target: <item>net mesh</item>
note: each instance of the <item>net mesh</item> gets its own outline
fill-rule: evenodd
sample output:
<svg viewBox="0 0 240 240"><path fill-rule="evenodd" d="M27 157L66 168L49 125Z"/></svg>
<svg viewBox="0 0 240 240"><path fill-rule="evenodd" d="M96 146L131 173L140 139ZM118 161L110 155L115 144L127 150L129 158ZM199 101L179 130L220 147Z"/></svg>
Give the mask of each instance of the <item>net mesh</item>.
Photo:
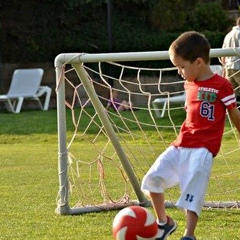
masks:
<svg viewBox="0 0 240 240"><path fill-rule="evenodd" d="M175 138L185 117L184 104L182 100L178 102L171 102L171 97L181 96L184 94L183 87L183 81L179 78L176 68L151 68L137 67L111 62L106 62L95 64L87 64L83 65L90 81L94 88L99 99L105 108L115 89L118 93L118 98L128 103L129 109L124 111L120 111L110 107L105 113L108 117L116 135L140 184L142 178L158 156ZM64 72L64 78L66 91L67 141L68 163L69 199L70 205L74 207L87 208L95 205L98 209L113 207L130 203L136 199L136 195L125 172L111 141L104 128L81 81L73 67L66 65ZM239 179L240 173L238 157L240 150L237 133L227 117L221 150L215 159L209 187L206 198L206 205L220 207L222 203L231 207L238 206L240 191ZM176 201L180 195L177 187L166 191L166 200L171 203ZM164 104L160 101L156 108L152 105L153 100L167 98L164 115L160 119L158 113L164 111ZM215 69L220 74L223 69Z"/></svg>

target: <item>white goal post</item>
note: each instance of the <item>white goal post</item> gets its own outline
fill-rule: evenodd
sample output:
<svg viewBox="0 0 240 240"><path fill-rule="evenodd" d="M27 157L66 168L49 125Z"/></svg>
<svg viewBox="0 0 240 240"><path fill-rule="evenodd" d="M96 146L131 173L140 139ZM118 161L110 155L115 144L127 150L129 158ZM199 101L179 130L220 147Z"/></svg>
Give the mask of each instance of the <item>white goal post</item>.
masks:
<svg viewBox="0 0 240 240"><path fill-rule="evenodd" d="M57 212L63 215L76 214L122 208L129 205L138 204L144 206L149 206L150 202L140 190L141 179L159 154L166 148L176 135L184 117L183 107L181 101L171 102L171 97L180 96L184 93L182 87L183 81L177 77L176 69L170 64L168 51L111 53L97 54L75 53L60 54L55 58L56 80L57 110L58 134L58 157L59 191L57 197ZM240 170L237 159L240 152L240 148L236 131L227 117L226 128L223 139L223 146L216 160L216 166L211 180L213 184L209 186L205 207L240 207L240 191L239 180ZM112 97L112 90L117 90L121 98L125 98L129 104L129 111L116 111L112 109L105 109L109 96ZM224 56L240 56L240 48L230 49L211 49L210 53L211 59L217 59ZM168 191L166 205L173 206L178 194L178 188ZM166 99L164 107L165 115L160 118L155 113L164 109L160 106L154 105L154 99ZM169 60L168 67L147 67L150 61L159 62Z"/></svg>

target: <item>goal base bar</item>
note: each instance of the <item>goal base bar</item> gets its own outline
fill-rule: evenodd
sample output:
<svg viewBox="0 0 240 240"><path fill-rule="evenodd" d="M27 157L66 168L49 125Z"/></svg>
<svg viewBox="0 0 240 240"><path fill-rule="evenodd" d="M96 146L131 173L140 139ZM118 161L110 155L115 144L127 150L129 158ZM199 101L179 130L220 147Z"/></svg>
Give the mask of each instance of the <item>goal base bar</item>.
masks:
<svg viewBox="0 0 240 240"><path fill-rule="evenodd" d="M240 202L224 202L218 201L220 202L205 202L204 207L205 208L240 208Z"/></svg>
<svg viewBox="0 0 240 240"><path fill-rule="evenodd" d="M124 203L107 203L95 205L86 205L88 206L76 205L76 206L71 208L68 206L67 205L63 206L58 206L55 212L61 215L77 215L87 213L96 212L100 212L114 210L120 210L127 207L132 206L137 206L148 207L152 206L151 202L149 201L147 201L143 203L139 203L139 201L135 200Z"/></svg>
<svg viewBox="0 0 240 240"><path fill-rule="evenodd" d="M76 215L88 213L99 212L114 210L120 210L126 207L133 206L152 207L152 205L151 200L141 204L137 201L130 201L132 202L124 203L109 203L96 205L82 206L78 206L76 205L75 207L71 208L67 206L64 206L58 207L55 212L61 215ZM216 209L225 208L233 208L240 209L240 202L205 202L203 208L212 208ZM167 201L165 201L165 207L168 208L176 208L175 202Z"/></svg>

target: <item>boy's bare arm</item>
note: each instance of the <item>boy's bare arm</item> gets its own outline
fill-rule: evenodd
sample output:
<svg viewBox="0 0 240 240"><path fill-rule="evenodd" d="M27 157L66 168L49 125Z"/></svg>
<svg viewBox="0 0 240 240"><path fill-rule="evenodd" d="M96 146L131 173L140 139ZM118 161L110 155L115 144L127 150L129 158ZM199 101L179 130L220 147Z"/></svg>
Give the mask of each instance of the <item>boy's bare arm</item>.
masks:
<svg viewBox="0 0 240 240"><path fill-rule="evenodd" d="M240 136L240 112L236 106L235 108L234 108L230 110L229 111L229 115L232 122L235 126L239 133Z"/></svg>

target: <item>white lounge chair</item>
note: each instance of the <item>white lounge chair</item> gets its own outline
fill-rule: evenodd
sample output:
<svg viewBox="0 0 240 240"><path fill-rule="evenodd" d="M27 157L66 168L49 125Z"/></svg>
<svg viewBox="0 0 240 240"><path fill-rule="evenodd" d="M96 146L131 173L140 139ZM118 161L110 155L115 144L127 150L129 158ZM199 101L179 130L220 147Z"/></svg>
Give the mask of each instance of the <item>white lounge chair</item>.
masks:
<svg viewBox="0 0 240 240"><path fill-rule="evenodd" d="M181 94L183 95L173 96L174 97L156 98L152 103L152 105L155 112L157 118L161 118L164 117L165 112L167 107L168 102L171 103L184 103L185 101L185 93ZM163 104L162 110L160 114L159 104L160 105Z"/></svg>
<svg viewBox="0 0 240 240"><path fill-rule="evenodd" d="M19 113L21 110L23 104L23 100L26 99L30 100L34 100L38 102L39 106L42 110L48 110L51 94L51 88L46 86L40 86L43 76L44 70L40 68L34 69L18 69L14 71L8 93L5 95L0 95L0 101L5 102L7 110L13 113ZM45 95L44 105L42 105L40 98Z"/></svg>
<svg viewBox="0 0 240 240"><path fill-rule="evenodd" d="M157 98L156 99L152 101L153 111L154 109L157 118L161 118L164 117L164 116L167 106L168 103L180 103L184 104L186 96L185 95L185 91L183 94L176 96L171 97ZM222 66L220 65L210 65L211 70L215 73L217 73L220 75L222 75ZM159 104L160 105L163 104L162 110L160 114Z"/></svg>

